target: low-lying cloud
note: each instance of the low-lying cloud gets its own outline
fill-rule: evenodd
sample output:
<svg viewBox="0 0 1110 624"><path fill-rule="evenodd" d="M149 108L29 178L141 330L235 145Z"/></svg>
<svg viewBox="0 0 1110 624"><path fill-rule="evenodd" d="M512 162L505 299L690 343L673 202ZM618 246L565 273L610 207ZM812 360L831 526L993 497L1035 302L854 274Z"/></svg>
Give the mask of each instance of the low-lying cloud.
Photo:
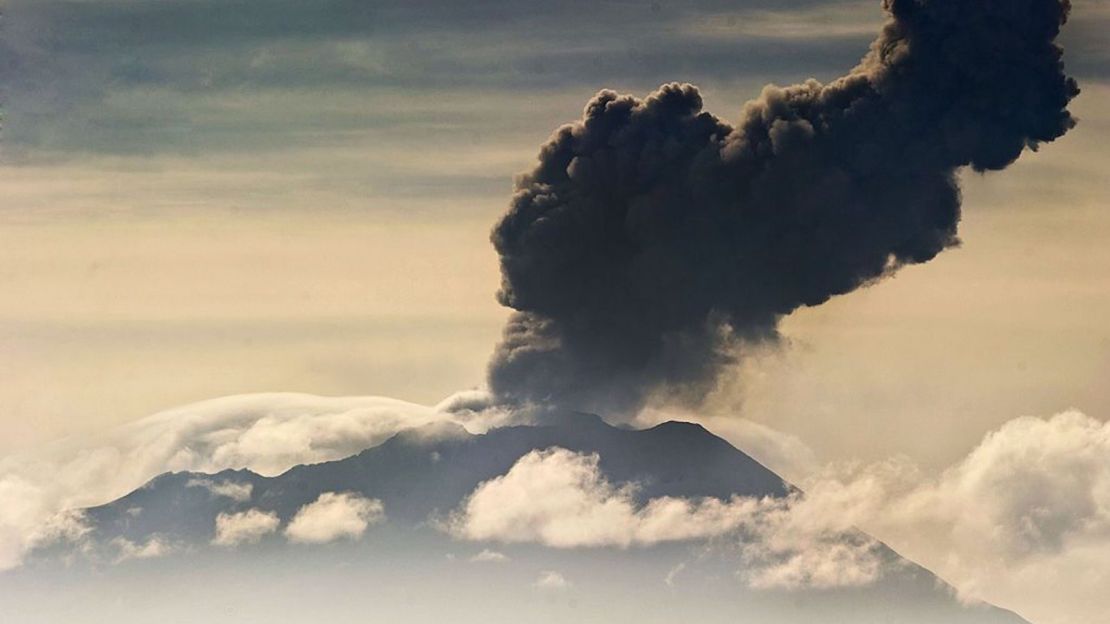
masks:
<svg viewBox="0 0 1110 624"><path fill-rule="evenodd" d="M655 499L641 508L634 501L632 484L616 485L609 482L599 470L599 456L578 453L560 448L531 452L520 458L506 474L479 484L450 522L450 532L458 537L475 541L532 542L558 548L612 546L621 547L717 536L734 530L753 512L759 501L750 499L721 500L709 498L697 501L669 497Z"/></svg>
<svg viewBox="0 0 1110 624"><path fill-rule="evenodd" d="M635 547L682 539L710 539L719 545L738 544L746 582L756 588L789 588L864 585L882 576L885 564L877 543L854 530L857 526L950 582L965 600L1007 605L1034 621L1053 624L1100 621L1110 604L1104 590L1110 580L1110 424L1073 410L1046 418L1020 417L987 434L965 458L937 475L926 474L904 457L870 464L831 464L798 481L806 495L780 499L697 500L661 498L637 506L632 496L634 485L609 483L598 469L598 458L555 448L522 456L508 473L480 485L452 518L448 529L459 539L510 543L528 542L557 547ZM785 459L794 466L810 465L814 455L802 447L800 460Z"/></svg>
<svg viewBox="0 0 1110 624"><path fill-rule="evenodd" d="M114 562L119 563L134 559L148 559L164 557L177 552L182 549L159 535L155 535L142 542L136 542L120 537L114 539L109 543L116 551Z"/></svg>
<svg viewBox="0 0 1110 624"><path fill-rule="evenodd" d="M359 539L369 526L382 522L385 518L384 508L380 500L365 497L352 493L324 492L315 501L300 508L285 530L285 535L292 543L321 544L343 539Z"/></svg>
<svg viewBox="0 0 1110 624"><path fill-rule="evenodd" d="M460 539L511 543L530 542L558 548L650 546L666 542L733 537L740 543L745 578L753 588L831 587L865 585L878 579L882 572L881 551L875 541L859 533L841 517L821 513L824 501L799 497L775 498L734 497L730 499L659 497L640 505L634 500L635 484L611 484L599 469L599 456L552 448L523 455L506 474L480 484L446 525L449 532Z"/></svg>
<svg viewBox="0 0 1110 624"><path fill-rule="evenodd" d="M264 537L275 532L280 524L280 520L275 512L268 512L256 509L250 509L245 511L233 513L220 513L217 517L215 523L215 535L212 541L214 545L229 547L245 544L257 543Z"/></svg>
<svg viewBox="0 0 1110 624"><path fill-rule="evenodd" d="M807 497L821 501L822 513L834 514L870 532L953 584L964 597L1011 606L1033 621L1049 624L1102 621L1110 604L1104 590L1110 582L1110 425L1073 410L1047 418L1020 417L989 433L967 457L935 477L924 475L904 458L865 466L831 468L806 483Z"/></svg>
<svg viewBox="0 0 1110 624"><path fill-rule="evenodd" d="M738 549L749 585L765 588L862 585L884 572L873 542L850 532L857 526L942 576L966 597L1011 606L1034 621L1051 624L1099 621L1110 605L1103 592L1110 575L1110 425L1074 410L1047 418L1021 417L988 434L964 459L938 475L925 474L905 459L813 470L814 455L794 438L784 443L767 428L733 428L731 439L741 447L764 445L772 469L780 462L805 475L797 479L806 496L767 500L662 498L636 504L632 484L612 484L599 472L597 457L550 449L525 455L507 474L481 484L447 522L451 534L462 539L492 542L531 542L562 548L608 547L632 548L679 540L703 540ZM301 454L282 452L283 462L303 463L350 454L353 448L328 441L339 439L335 429L379 432L362 439L370 445L388 436L384 421L400 429L441 420L488 426L481 393L464 393L434 408L374 397L338 399L283 394L231 397L171 410L82 445L60 443L34 454L0 459L0 570L18 566L33 546L61 541L89 545L90 530L79 508L111 501L165 470L284 467L278 460L219 451L246 448L239 439L277 430L313 432L299 441ZM304 513L299 527L286 537L310 541L357 536L380 517L371 504L343 498L314 508L337 513ZM97 557L108 562L171 554L178 546L156 537L153 541L112 543L95 546ZM225 521L225 542L248 543L247 515ZM193 483L221 496L239 497L215 478ZM297 427L274 426L301 421Z"/></svg>

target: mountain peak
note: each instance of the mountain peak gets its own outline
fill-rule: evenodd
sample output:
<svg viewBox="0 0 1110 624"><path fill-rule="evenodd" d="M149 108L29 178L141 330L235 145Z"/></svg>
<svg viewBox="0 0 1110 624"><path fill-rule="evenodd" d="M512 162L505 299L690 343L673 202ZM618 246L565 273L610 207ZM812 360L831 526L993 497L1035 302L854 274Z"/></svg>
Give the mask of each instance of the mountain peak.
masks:
<svg viewBox="0 0 1110 624"><path fill-rule="evenodd" d="M688 435L697 434L704 434L716 438L717 436L698 423L686 421L673 420L669 420L646 429L646 431L654 431Z"/></svg>

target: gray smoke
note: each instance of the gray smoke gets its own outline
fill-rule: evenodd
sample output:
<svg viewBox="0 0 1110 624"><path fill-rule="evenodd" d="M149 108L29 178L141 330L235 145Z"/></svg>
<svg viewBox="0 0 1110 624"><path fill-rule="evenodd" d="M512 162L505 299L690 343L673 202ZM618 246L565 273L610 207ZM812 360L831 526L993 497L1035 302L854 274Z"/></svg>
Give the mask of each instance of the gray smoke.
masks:
<svg viewBox="0 0 1110 624"><path fill-rule="evenodd" d="M775 339L778 319L801 306L813 306L887 276L904 265L926 262L957 242L960 194L955 174L964 165L980 171L1004 169L1024 151L1061 136L1075 124L1066 107L1079 89L1064 73L1060 50L1053 42L1068 15L1068 0L885 0L891 18L857 69L828 85L812 81L786 88L770 87L745 107L735 127L704 111L698 90L689 84L668 84L643 99L602 90L587 105L581 120L558 129L540 152L538 166L521 178L508 211L494 229L492 239L502 262L501 304L515 309L489 367L489 385L500 401L612 412L635 411L655 392L696 402L748 343Z"/></svg>

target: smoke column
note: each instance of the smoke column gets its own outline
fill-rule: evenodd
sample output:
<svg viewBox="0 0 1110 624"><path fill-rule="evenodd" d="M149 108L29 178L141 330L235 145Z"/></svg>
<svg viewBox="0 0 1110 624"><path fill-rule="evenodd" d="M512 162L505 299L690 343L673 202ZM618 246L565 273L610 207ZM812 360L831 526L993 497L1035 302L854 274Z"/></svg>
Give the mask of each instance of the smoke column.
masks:
<svg viewBox="0 0 1110 624"><path fill-rule="evenodd" d="M885 0L891 18L858 67L828 85L811 81L785 88L769 86L745 107L735 127L704 111L698 89L688 84L667 84L643 99L601 90L586 106L581 120L558 129L540 151L538 165L520 178L509 209L491 233L503 270L499 302L515 310L490 363L488 384L501 402L622 413L633 412L658 392L671 400L698 401L747 344L775 339L777 320L801 306L813 306L889 275L905 264L924 263L957 242L960 194L955 174L962 166L981 171L1004 169L1026 149L1060 137L1075 124L1066 107L1079 89L1064 73L1060 50L1053 42L1068 15L1068 0Z"/></svg>

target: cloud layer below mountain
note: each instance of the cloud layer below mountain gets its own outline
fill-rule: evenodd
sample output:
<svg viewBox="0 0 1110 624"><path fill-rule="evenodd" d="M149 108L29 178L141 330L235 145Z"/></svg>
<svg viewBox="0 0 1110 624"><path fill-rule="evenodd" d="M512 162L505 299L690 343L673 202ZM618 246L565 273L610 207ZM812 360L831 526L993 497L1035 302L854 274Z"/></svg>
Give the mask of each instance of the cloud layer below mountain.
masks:
<svg viewBox="0 0 1110 624"><path fill-rule="evenodd" d="M829 502L823 513L834 513L890 544L905 556L926 566L957 587L964 596L1009 606L1033 621L1044 624L1060 624L1101 621L1110 605L1104 590L1110 583L1110 454L1110 424L1072 410L1047 418L1021 417L990 433L961 461L934 478L924 474L904 458L870 465L830 467L804 485L809 496Z"/></svg>
<svg viewBox="0 0 1110 624"><path fill-rule="evenodd" d="M1042 624L1096 622L1110 605L1103 593L1110 573L1110 425L1074 410L1047 418L1018 417L986 436L964 459L937 475L924 473L904 458L863 465L833 465L812 471L813 455L800 441L762 427L733 427L725 433L741 449L756 444L774 469L809 473L796 480L807 496L789 501L656 499L640 506L632 502L630 485L608 482L597 470L597 457L552 450L527 454L507 473L478 487L452 520L455 536L494 542L535 542L556 547L635 547L683 539L705 539L737 550L750 566L749 584L764 588L864 583L878 575L868 543L845 544L826 538L858 526L953 583L964 596L1007 606ZM0 461L0 570L18 566L32 546L56 540L78 541L87 529L71 509L108 502L167 470L213 471L244 467L272 475L295 464L339 458L377 444L401 429L439 422L457 422L477 432L505 418L476 411L483 403L481 393L458 394L434 408L379 397L331 398L284 394L227 397L163 412L93 440L68 441ZM381 517L360 501L334 501L324 506L355 522L322 523L356 527ZM176 553L176 543L116 544L120 560ZM195 483L218 496L242 496L215 480ZM228 543L247 543L254 537L226 528ZM266 535L282 530L265 522L250 523ZM328 532L336 540L360 531ZM245 518L224 519L239 529ZM527 495L542 486L544 496Z"/></svg>
<svg viewBox="0 0 1110 624"><path fill-rule="evenodd" d="M987 435L964 459L937 475L926 474L904 457L870 464L831 464L799 480L806 496L782 500L692 500L659 498L637 507L632 496L635 484L610 484L598 469L598 457L554 449L526 454L507 474L479 485L453 518L450 529L459 538L503 542L533 542L559 548L643 546L683 539L710 538L740 546L747 582L759 589L868 584L884 573L872 542L850 539L852 527L862 528L953 584L963 599L1005 605L1040 623L1098 622L1109 605L1103 590L1110 581L1110 455L1110 424L1072 410L1048 418L1018 417ZM812 464L814 455L793 438L770 454L794 469ZM760 429L752 441L766 441L770 432Z"/></svg>
<svg viewBox="0 0 1110 624"><path fill-rule="evenodd" d="M508 542L534 542L557 548L650 546L664 542L709 539L735 535L740 541L744 577L753 588L835 587L865 585L877 580L881 573L881 553L876 542L858 533L838 515L824 513L825 500L793 497L787 499L734 497L727 501L715 498L691 499L668 497L653 498L641 507L634 501L635 484L612 484L599 469L600 456L576 453L559 447L525 454L506 474L479 485L448 524L448 531L462 539Z"/></svg>

